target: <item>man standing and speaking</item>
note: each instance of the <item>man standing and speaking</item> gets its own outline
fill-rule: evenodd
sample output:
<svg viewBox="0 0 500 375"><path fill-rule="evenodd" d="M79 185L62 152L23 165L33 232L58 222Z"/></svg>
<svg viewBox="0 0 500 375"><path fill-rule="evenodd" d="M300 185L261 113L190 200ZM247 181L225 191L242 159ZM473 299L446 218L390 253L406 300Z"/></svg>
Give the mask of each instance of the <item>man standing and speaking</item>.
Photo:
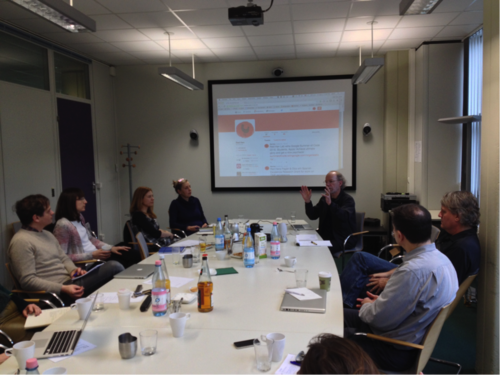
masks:
<svg viewBox="0 0 500 375"><path fill-rule="evenodd" d="M323 239L331 242L332 246L330 249L332 255L342 251L345 238L356 231L356 225L355 204L354 199L343 190L345 186L346 181L344 177L340 172L334 171L330 171L325 178L325 192L315 206L311 203L312 190L309 190L306 186L302 186L300 192L305 202L306 215L312 220L319 219L319 225L318 232ZM347 250L355 245L356 239L351 237L346 246Z"/></svg>

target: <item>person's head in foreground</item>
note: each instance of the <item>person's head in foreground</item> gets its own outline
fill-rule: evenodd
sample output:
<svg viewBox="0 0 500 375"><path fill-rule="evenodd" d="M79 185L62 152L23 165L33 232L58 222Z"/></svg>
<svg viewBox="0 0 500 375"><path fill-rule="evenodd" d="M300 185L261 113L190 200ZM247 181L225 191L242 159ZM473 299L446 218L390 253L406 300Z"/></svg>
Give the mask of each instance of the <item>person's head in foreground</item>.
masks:
<svg viewBox="0 0 500 375"><path fill-rule="evenodd" d="M380 374L374 362L364 350L357 344L351 340L339 337L332 334L320 334L312 339L308 346L308 351L303 360L298 374Z"/></svg>
<svg viewBox="0 0 500 375"><path fill-rule="evenodd" d="M402 240L405 240L411 244L423 244L430 240L432 229L432 222L430 212L425 208L417 204L407 204L394 208L391 213L395 238L399 245L403 245Z"/></svg>

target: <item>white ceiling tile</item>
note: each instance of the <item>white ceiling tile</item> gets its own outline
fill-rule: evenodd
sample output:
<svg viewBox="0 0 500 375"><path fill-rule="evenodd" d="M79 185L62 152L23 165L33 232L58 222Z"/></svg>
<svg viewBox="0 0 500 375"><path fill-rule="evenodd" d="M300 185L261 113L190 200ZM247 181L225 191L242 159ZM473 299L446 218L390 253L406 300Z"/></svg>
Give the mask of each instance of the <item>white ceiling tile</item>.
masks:
<svg viewBox="0 0 500 375"><path fill-rule="evenodd" d="M258 56L259 61L274 60L292 60L297 58L297 55L294 53L287 54L285 53L282 53L278 54L273 54Z"/></svg>
<svg viewBox="0 0 500 375"><path fill-rule="evenodd" d="M166 0L165 3L173 10L183 10L204 9L223 8L227 9L229 4L224 0L209 0L211 1L203 0ZM245 4L239 4L242 5L247 5Z"/></svg>
<svg viewBox="0 0 500 375"><path fill-rule="evenodd" d="M329 57L333 58L337 55L337 51L312 51L310 52L297 52L297 58L302 59L322 58Z"/></svg>
<svg viewBox="0 0 500 375"><path fill-rule="evenodd" d="M220 9L209 9L207 10L199 10L193 11L177 12L176 14L189 26L223 25L227 25L230 24L227 12Z"/></svg>
<svg viewBox="0 0 500 375"><path fill-rule="evenodd" d="M132 28L132 26L117 16L111 14L109 15L96 15L92 17L96 22L97 30L103 30L124 29L128 29Z"/></svg>
<svg viewBox="0 0 500 375"><path fill-rule="evenodd" d="M143 12L151 12L164 11L169 9L163 4L161 0L99 0L95 0L99 3L114 13L120 13Z"/></svg>
<svg viewBox="0 0 500 375"><path fill-rule="evenodd" d="M422 43L421 39L404 39L400 40L387 40L381 47L382 50L396 50L416 48Z"/></svg>
<svg viewBox="0 0 500 375"><path fill-rule="evenodd" d="M385 29L392 28L396 27L402 16L381 16L379 17L366 17L348 18L345 28L345 30L358 30L371 29L371 25L370 22L374 21L378 23L373 25L374 30L379 29Z"/></svg>
<svg viewBox="0 0 500 375"><path fill-rule="evenodd" d="M151 51L151 50L146 51L142 51L138 50L136 51L131 50L127 51L124 51L135 57L143 59L156 59L163 60L163 63L168 64L169 60L169 55L168 51L162 50ZM172 61L174 61L174 56L172 53Z"/></svg>
<svg viewBox="0 0 500 375"><path fill-rule="evenodd" d="M295 33L323 32L343 31L344 25L346 20L338 18L340 19L319 20L313 21L293 21L293 29Z"/></svg>
<svg viewBox="0 0 500 375"><path fill-rule="evenodd" d="M186 27L183 26L181 27L157 28L137 29L142 33L152 40L167 40L168 42L169 36L164 32L169 31L171 40L178 39L188 39L194 37L193 33Z"/></svg>
<svg viewBox="0 0 500 375"><path fill-rule="evenodd" d="M340 41L342 34L341 32L334 32L330 33L315 33L299 34L295 34L295 40L296 44L306 44L329 43L336 43Z"/></svg>
<svg viewBox="0 0 500 375"><path fill-rule="evenodd" d="M365 57L371 55L371 41L353 42L348 42L344 41L339 44L339 50L357 50L359 55L359 48L361 45L362 49L362 56ZM374 52L378 49L383 45L384 41L374 41L373 46Z"/></svg>
<svg viewBox="0 0 500 375"><path fill-rule="evenodd" d="M483 0L477 0L475 1L467 8L467 11L483 11Z"/></svg>
<svg viewBox="0 0 500 375"><path fill-rule="evenodd" d="M433 12L434 13L458 12L461 12L467 9L474 1L475 0L443 0L437 7Z"/></svg>
<svg viewBox="0 0 500 375"><path fill-rule="evenodd" d="M444 26L449 24L453 19L457 17L459 13L433 13L425 15L420 15L404 16L397 27L413 27L436 26Z"/></svg>
<svg viewBox="0 0 500 375"><path fill-rule="evenodd" d="M56 42L66 44L89 43L98 43L102 41L91 33L77 33L77 34L61 31L63 32L42 34L43 37Z"/></svg>
<svg viewBox="0 0 500 375"><path fill-rule="evenodd" d="M288 45L284 46L266 46L254 47L255 52L259 57L261 56L273 54L284 53L288 54L295 53L295 47L292 45Z"/></svg>
<svg viewBox="0 0 500 375"><path fill-rule="evenodd" d="M294 39L292 35L273 35L271 36L256 36L248 37L249 42L253 46L262 46L283 45L290 45L294 44Z"/></svg>
<svg viewBox="0 0 500 375"><path fill-rule="evenodd" d="M268 22L273 22L290 21L291 19L291 14L290 9L288 5L280 6L273 5L273 6L268 12L264 13L264 25ZM263 11L264 10L268 8L268 5L265 9L263 7ZM255 27L253 26L246 26L249 27Z"/></svg>
<svg viewBox="0 0 500 375"><path fill-rule="evenodd" d="M476 25L465 25L447 26L435 36L438 38L449 37L455 37L459 39L464 38L476 28L480 25L478 24Z"/></svg>
<svg viewBox="0 0 500 375"><path fill-rule="evenodd" d="M191 59L191 58L194 53L195 57L195 64L198 59L205 57L208 57L215 56L213 52L210 49L206 48L199 48L201 49L183 50L177 50L175 55L181 58L187 58Z"/></svg>
<svg viewBox="0 0 500 375"><path fill-rule="evenodd" d="M128 30L110 30L98 31L93 34L99 38L107 42L137 41L148 40L147 36L134 29Z"/></svg>
<svg viewBox="0 0 500 375"><path fill-rule="evenodd" d="M16 4L9 1L5 1L0 4L1 6L0 19L10 20L23 19L29 19L38 18L37 15Z"/></svg>
<svg viewBox="0 0 500 375"><path fill-rule="evenodd" d="M150 51L166 51L163 47L152 41L137 41L133 42L115 42L111 44L123 51L127 52Z"/></svg>
<svg viewBox="0 0 500 375"><path fill-rule="evenodd" d="M63 32L69 34L73 34L66 31L62 28L44 19L38 17L33 19L22 19L10 20L13 24L30 31L36 33L40 34L47 33L58 33Z"/></svg>
<svg viewBox="0 0 500 375"><path fill-rule="evenodd" d="M473 24L478 25L483 23L483 12L465 12L463 13L462 13L451 22L450 25L469 25Z"/></svg>
<svg viewBox="0 0 500 375"><path fill-rule="evenodd" d="M89 16L101 14L108 14L112 12L93 0L73 0L73 5L76 9Z"/></svg>
<svg viewBox="0 0 500 375"><path fill-rule="evenodd" d="M119 14L120 19L121 18L129 24L136 28L150 28L161 27L165 28L172 27L183 26L181 22L170 12L166 11L158 11L160 12L141 13L137 13Z"/></svg>
<svg viewBox="0 0 500 375"><path fill-rule="evenodd" d="M349 17L364 17L369 16L371 17L383 14L384 15L388 13L388 9L399 13L399 1L391 0L376 0L372 1L356 1L352 2L351 11L350 9Z"/></svg>
<svg viewBox="0 0 500 375"><path fill-rule="evenodd" d="M289 21L285 22L269 22L264 24L257 27L241 27L242 30L246 35L251 36L267 35L292 34L292 23Z"/></svg>
<svg viewBox="0 0 500 375"><path fill-rule="evenodd" d="M191 27L196 36L200 38L212 38L225 37L244 36L244 34L240 27L235 27L229 24L230 25L201 26Z"/></svg>
<svg viewBox="0 0 500 375"><path fill-rule="evenodd" d="M123 52L114 52L110 53L101 53L99 54L100 60L101 60L114 64L125 62L131 62L140 64L141 60L127 53Z"/></svg>
<svg viewBox="0 0 500 375"><path fill-rule="evenodd" d="M227 48L217 49L215 48L211 50L215 55L225 59L225 57L232 56L238 56L238 55L246 58L247 57L255 57L255 55L254 51L250 48Z"/></svg>
<svg viewBox="0 0 500 375"><path fill-rule="evenodd" d="M292 5L291 8L292 10L293 20L306 20L317 19L336 18L340 18L347 17L350 7L350 3L346 2L328 2L324 3L312 3Z"/></svg>
<svg viewBox="0 0 500 375"><path fill-rule="evenodd" d="M206 38L202 39L203 43L210 48L235 48L249 46L247 39L244 37L232 37L230 38Z"/></svg>
<svg viewBox="0 0 500 375"><path fill-rule="evenodd" d="M94 54L96 54L104 52L119 52L120 50L116 47L109 43L105 43L99 42L101 43L85 43L74 45L74 48L85 53Z"/></svg>
<svg viewBox="0 0 500 375"><path fill-rule="evenodd" d="M197 39L182 39L180 40L171 40L171 44L172 52L179 50L191 50L195 49L206 48L206 45L201 41ZM169 44L168 40L166 41L157 41L158 44L168 50L169 46Z"/></svg>
<svg viewBox="0 0 500 375"><path fill-rule="evenodd" d="M321 44L299 45L298 44L296 48L297 52L302 54L311 52L318 53L316 52L330 53L334 53L338 49L339 43L323 43Z"/></svg>
<svg viewBox="0 0 500 375"><path fill-rule="evenodd" d="M423 41L428 40L436 35L444 28L440 26L436 26L434 27L430 27L408 28L401 28L395 29L389 37L388 40L399 39L419 39Z"/></svg>
<svg viewBox="0 0 500 375"><path fill-rule="evenodd" d="M342 36L342 41L348 42L367 41L371 41L372 37L371 30L359 30L357 31L345 31ZM376 42L376 40L383 40L387 39L390 34L392 30L390 29L384 29L380 30L373 30L373 38Z"/></svg>

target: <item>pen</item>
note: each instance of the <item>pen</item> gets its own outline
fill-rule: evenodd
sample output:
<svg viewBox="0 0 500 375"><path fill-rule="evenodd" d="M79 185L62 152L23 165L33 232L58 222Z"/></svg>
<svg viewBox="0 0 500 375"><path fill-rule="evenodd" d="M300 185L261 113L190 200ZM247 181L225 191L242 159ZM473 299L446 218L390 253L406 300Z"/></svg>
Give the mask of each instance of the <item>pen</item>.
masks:
<svg viewBox="0 0 500 375"><path fill-rule="evenodd" d="M300 295L301 296L306 296L304 294L296 292L286 290L288 291L285 292L292 294Z"/></svg>
<svg viewBox="0 0 500 375"><path fill-rule="evenodd" d="M301 362L294 361L290 361L290 363L297 366L301 366Z"/></svg>
<svg viewBox="0 0 500 375"><path fill-rule="evenodd" d="M313 241L311 241L312 244L316 245L318 244Z"/></svg>

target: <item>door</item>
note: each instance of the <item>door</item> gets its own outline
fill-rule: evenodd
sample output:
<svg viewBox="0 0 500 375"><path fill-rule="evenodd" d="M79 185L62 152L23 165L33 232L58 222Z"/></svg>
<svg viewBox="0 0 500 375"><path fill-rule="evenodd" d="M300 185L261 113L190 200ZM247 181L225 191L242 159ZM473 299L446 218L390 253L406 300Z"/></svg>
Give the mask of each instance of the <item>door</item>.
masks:
<svg viewBox="0 0 500 375"><path fill-rule="evenodd" d="M73 187L81 188L84 192L87 201L86 210L83 214L86 221L90 223L92 229L97 233L97 209L95 185L95 171L93 141L91 108L90 104L57 98L60 151L62 183L62 189Z"/></svg>

